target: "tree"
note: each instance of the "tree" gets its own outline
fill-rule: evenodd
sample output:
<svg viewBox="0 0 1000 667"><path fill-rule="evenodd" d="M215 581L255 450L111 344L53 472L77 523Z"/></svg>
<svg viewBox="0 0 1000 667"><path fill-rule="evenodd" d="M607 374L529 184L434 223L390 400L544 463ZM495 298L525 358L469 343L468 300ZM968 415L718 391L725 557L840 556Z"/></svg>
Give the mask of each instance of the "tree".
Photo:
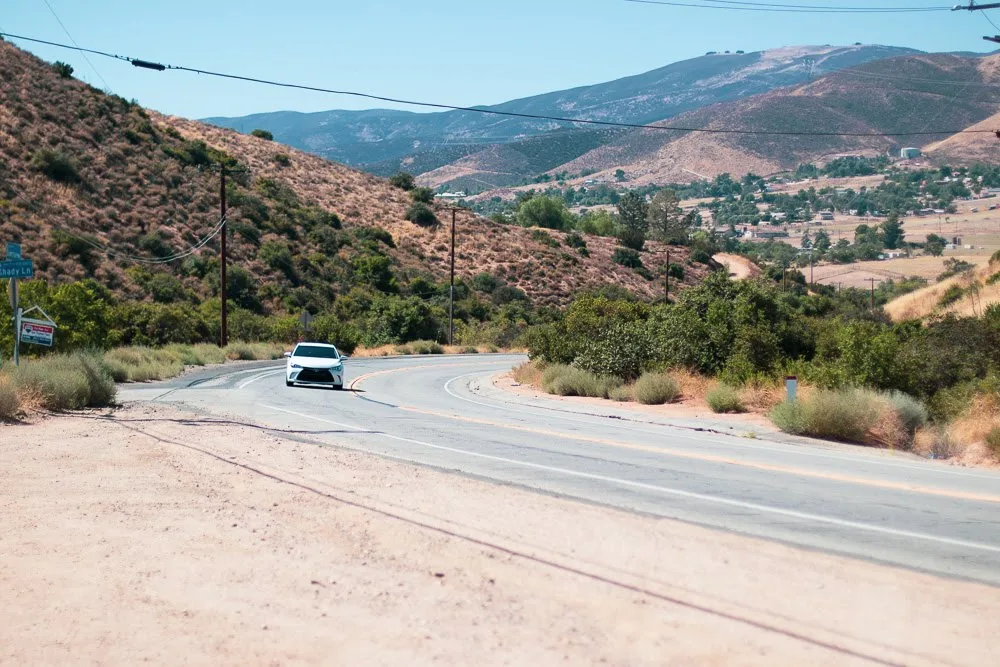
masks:
<svg viewBox="0 0 1000 667"><path fill-rule="evenodd" d="M269 141L273 141L273 134L269 131L262 129L254 129L251 133L252 136Z"/></svg>
<svg viewBox="0 0 1000 667"><path fill-rule="evenodd" d="M562 201L554 198L543 196L535 196L521 203L516 214L517 223L526 227L541 227L551 229L562 230L572 226L572 219L570 213Z"/></svg>
<svg viewBox="0 0 1000 667"><path fill-rule="evenodd" d="M619 223L618 238L621 245L639 251L643 249L648 229L648 205L642 196L634 192L627 192L620 200L617 207L618 209Z"/></svg>
<svg viewBox="0 0 1000 667"><path fill-rule="evenodd" d="M615 178L617 182L626 182L626 175L624 170L620 168L615 171Z"/></svg>
<svg viewBox="0 0 1000 667"><path fill-rule="evenodd" d="M679 205L679 199L676 193L670 189L664 189L657 193L648 207L647 218L648 225L653 237L665 243L682 245L687 242L688 236L685 217Z"/></svg>
<svg viewBox="0 0 1000 667"><path fill-rule="evenodd" d="M930 255L935 256L941 256L947 244L946 239L934 233L927 235L925 247L925 251Z"/></svg>
<svg viewBox="0 0 1000 667"><path fill-rule="evenodd" d="M430 209L425 203L415 202L408 210L406 214L406 219L418 225L425 227L429 227L438 224L438 220L432 209Z"/></svg>
<svg viewBox="0 0 1000 667"><path fill-rule="evenodd" d="M881 240L879 236L878 229L865 224L859 224L855 230L854 241L855 245L868 245L877 246L881 244Z"/></svg>
<svg viewBox="0 0 1000 667"><path fill-rule="evenodd" d="M892 212L884 222L880 224L879 234L881 241L885 248L890 249L894 249L899 248L904 238L903 223L900 221L898 213Z"/></svg>
<svg viewBox="0 0 1000 667"><path fill-rule="evenodd" d="M434 192L432 189L425 187L414 187L409 193L412 200L418 202L429 204L434 200Z"/></svg>
<svg viewBox="0 0 1000 667"><path fill-rule="evenodd" d="M807 228L803 234L801 244L801 248L805 249L809 249L813 247L813 243L811 239L809 230Z"/></svg>
<svg viewBox="0 0 1000 667"><path fill-rule="evenodd" d="M412 190L415 186L415 181L413 175L401 171L392 176L389 180L391 185L406 191Z"/></svg>
<svg viewBox="0 0 1000 667"><path fill-rule="evenodd" d="M820 230L816 234L815 238L812 243L813 247L819 252L824 253L830 249L831 245L831 241L828 233L824 230Z"/></svg>

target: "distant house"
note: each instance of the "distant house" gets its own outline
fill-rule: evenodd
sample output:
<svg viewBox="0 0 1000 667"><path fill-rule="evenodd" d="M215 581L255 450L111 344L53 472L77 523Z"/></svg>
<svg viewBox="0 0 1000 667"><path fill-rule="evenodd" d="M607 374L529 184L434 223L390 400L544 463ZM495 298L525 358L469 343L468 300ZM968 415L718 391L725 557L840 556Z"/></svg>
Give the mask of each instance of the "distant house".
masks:
<svg viewBox="0 0 1000 667"><path fill-rule="evenodd" d="M751 232L751 238L766 239L786 238L790 235L785 231L766 231L758 230Z"/></svg>
<svg viewBox="0 0 1000 667"><path fill-rule="evenodd" d="M908 255L904 251L898 250L887 250L879 254L879 259L882 260L896 259L905 257Z"/></svg>
<svg viewBox="0 0 1000 667"><path fill-rule="evenodd" d="M819 216L821 221L834 221L834 213L829 211L820 211Z"/></svg>
<svg viewBox="0 0 1000 667"><path fill-rule="evenodd" d="M444 192L444 193L435 194L435 198L447 200L452 200L463 199L468 195L464 192Z"/></svg>
<svg viewBox="0 0 1000 667"><path fill-rule="evenodd" d="M917 158L921 156L921 149L914 147L906 147L901 149L900 154L901 159L913 159Z"/></svg>

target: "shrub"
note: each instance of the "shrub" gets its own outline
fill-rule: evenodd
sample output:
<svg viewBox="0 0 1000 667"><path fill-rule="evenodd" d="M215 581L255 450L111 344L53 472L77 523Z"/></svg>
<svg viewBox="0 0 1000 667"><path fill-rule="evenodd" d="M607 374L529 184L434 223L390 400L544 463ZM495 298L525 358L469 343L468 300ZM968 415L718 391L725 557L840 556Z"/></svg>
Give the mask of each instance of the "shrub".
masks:
<svg viewBox="0 0 1000 667"><path fill-rule="evenodd" d="M1000 458L1000 427L993 427L986 436L986 443L995 457ZM0 388L0 392L2 392L2 388ZM2 406L0 406L0 410L2 410Z"/></svg>
<svg viewBox="0 0 1000 667"><path fill-rule="evenodd" d="M145 382L170 378L183 372L184 362L180 355L163 350L156 350L146 347L136 346L134 347L118 348L105 353L104 360L116 382Z"/></svg>
<svg viewBox="0 0 1000 667"><path fill-rule="evenodd" d="M415 187L409 191L410 196L413 201L426 204L430 204L434 199L434 192L431 188L425 187Z"/></svg>
<svg viewBox="0 0 1000 667"><path fill-rule="evenodd" d="M445 350L438 342L422 340L410 343L410 346L414 354L421 355L429 355L444 354Z"/></svg>
<svg viewBox="0 0 1000 667"><path fill-rule="evenodd" d="M484 272L476 275L472 281L472 285L475 290L491 294L501 285L501 281L489 272Z"/></svg>
<svg viewBox="0 0 1000 667"><path fill-rule="evenodd" d="M608 397L612 400L618 402L630 402L635 400L635 395L633 385L622 385L611 390Z"/></svg>
<svg viewBox="0 0 1000 667"><path fill-rule="evenodd" d="M262 129L254 129L250 134L255 137L269 141L273 141L274 138L272 133L270 131Z"/></svg>
<svg viewBox="0 0 1000 667"><path fill-rule="evenodd" d="M895 390L885 396L911 438L917 429L927 424L929 419L928 409L920 401L904 393Z"/></svg>
<svg viewBox="0 0 1000 667"><path fill-rule="evenodd" d="M548 233L540 229L536 229L532 231L531 236L532 240L549 247L556 248L560 246L559 242Z"/></svg>
<svg viewBox="0 0 1000 667"><path fill-rule="evenodd" d="M415 185L414 177L410 174L405 172L398 172L389 179L390 184L393 186L401 189L407 191L414 189Z"/></svg>
<svg viewBox="0 0 1000 667"><path fill-rule="evenodd" d="M0 375L0 421L12 421L18 416L21 411L21 405L15 387L9 378L4 375Z"/></svg>
<svg viewBox="0 0 1000 667"><path fill-rule="evenodd" d="M596 374L577 368L560 364L554 364L546 367L542 376L542 389L548 393L563 396L577 396L603 398L607 398L612 390L621 385L621 381L610 376Z"/></svg>
<svg viewBox="0 0 1000 667"><path fill-rule="evenodd" d="M281 153L277 153L272 156L272 160L280 166L283 167L289 167L291 163L290 157L286 154Z"/></svg>
<svg viewBox="0 0 1000 667"><path fill-rule="evenodd" d="M668 373L644 373L636 382L633 389L636 400L642 404L651 405L657 405L672 402L679 397L680 391L674 379Z"/></svg>
<svg viewBox="0 0 1000 667"><path fill-rule="evenodd" d="M67 63L60 61L56 61L52 66L56 73L62 78L68 79L74 74L74 68Z"/></svg>
<svg viewBox="0 0 1000 667"><path fill-rule="evenodd" d="M941 307L946 307L960 300L965 295L965 290L959 285L950 285L939 299L938 305Z"/></svg>
<svg viewBox="0 0 1000 667"><path fill-rule="evenodd" d="M745 408L742 402L739 392L734 388L725 384L720 384L707 393L706 400L711 410L715 413L740 413L745 412Z"/></svg>
<svg viewBox="0 0 1000 667"><path fill-rule="evenodd" d="M683 266L679 264L675 263L670 263L668 267L667 273L669 277L675 278L679 280L683 280L685 276L685 271Z"/></svg>
<svg viewBox="0 0 1000 667"><path fill-rule="evenodd" d="M54 181L70 184L74 184L81 181L77 166L73 160L63 152L50 149L41 149L34 154L31 161L31 167L47 176Z"/></svg>
<svg viewBox="0 0 1000 667"><path fill-rule="evenodd" d="M438 224L438 219L432 210L424 203L417 202L410 206L406 213L406 219L413 223L423 227L433 226Z"/></svg>
<svg viewBox="0 0 1000 667"><path fill-rule="evenodd" d="M569 247L577 249L586 249L587 245L585 240L578 232L572 232L565 237L563 243Z"/></svg>
<svg viewBox="0 0 1000 667"><path fill-rule="evenodd" d="M35 398L43 408L57 411L110 405L114 398L116 389L110 370L98 356L89 353L54 354L37 360L28 360L19 367L9 368L4 371L17 391Z"/></svg>
<svg viewBox="0 0 1000 667"><path fill-rule="evenodd" d="M869 432L876 424L879 415L878 394L872 391L850 388L837 390L819 390L808 398L779 404L771 413L771 419L782 431L849 442L865 443Z"/></svg>
<svg viewBox="0 0 1000 667"><path fill-rule="evenodd" d="M711 256L704 250L700 249L696 249L690 254L689 259L689 263L694 263L709 264L711 261Z"/></svg>
<svg viewBox="0 0 1000 667"><path fill-rule="evenodd" d="M648 358L649 338L642 323L615 322L596 337L592 337L585 342L580 353L573 361L573 366L595 373L611 375L626 381L634 380L639 377Z"/></svg>
<svg viewBox="0 0 1000 667"><path fill-rule="evenodd" d="M635 250L629 248L617 247L614 251L612 257L612 261L627 268L637 269L643 266L639 253Z"/></svg>

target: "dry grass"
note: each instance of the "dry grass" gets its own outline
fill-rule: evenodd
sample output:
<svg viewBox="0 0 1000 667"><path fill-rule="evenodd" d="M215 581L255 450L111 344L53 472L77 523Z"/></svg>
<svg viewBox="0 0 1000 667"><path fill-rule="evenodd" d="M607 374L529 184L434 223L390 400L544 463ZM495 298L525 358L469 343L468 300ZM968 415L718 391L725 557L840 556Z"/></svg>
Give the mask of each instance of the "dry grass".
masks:
<svg viewBox="0 0 1000 667"><path fill-rule="evenodd" d="M885 312L895 321L924 318L935 313L951 313L964 316L981 316L986 307L994 303L1000 303L1000 281L988 286L985 281L1000 269L996 262L979 267L967 274L955 276L897 298L884 307ZM940 307L941 297L954 285L970 291L970 286L978 287L977 293L968 293L956 302L944 308Z"/></svg>
<svg viewBox="0 0 1000 667"><path fill-rule="evenodd" d="M518 383L522 385L540 387L543 373L545 365L537 361L529 361L518 366L511 371L511 377Z"/></svg>
<svg viewBox="0 0 1000 667"><path fill-rule="evenodd" d="M17 418L22 412L22 407L15 387L9 377L5 375L0 375L0 421L11 421Z"/></svg>
<svg viewBox="0 0 1000 667"><path fill-rule="evenodd" d="M397 345L392 344L369 348L359 347L349 356L357 358L375 358L401 355L442 354L446 355L467 354L481 354L517 351L515 350L502 350L493 345L442 345L429 341L417 341L405 344Z"/></svg>
<svg viewBox="0 0 1000 667"><path fill-rule="evenodd" d="M642 375L635 383L631 389L636 401L645 405L660 405L675 401L682 394L678 384L670 374L651 372Z"/></svg>

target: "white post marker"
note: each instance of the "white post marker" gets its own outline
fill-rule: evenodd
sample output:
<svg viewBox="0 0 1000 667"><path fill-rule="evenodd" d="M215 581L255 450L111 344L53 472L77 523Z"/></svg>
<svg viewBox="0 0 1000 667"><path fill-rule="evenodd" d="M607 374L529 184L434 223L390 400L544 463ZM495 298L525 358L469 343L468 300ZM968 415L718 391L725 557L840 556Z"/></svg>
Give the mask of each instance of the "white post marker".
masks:
<svg viewBox="0 0 1000 667"><path fill-rule="evenodd" d="M795 402L797 397L797 376L786 376L786 398L788 402Z"/></svg>

